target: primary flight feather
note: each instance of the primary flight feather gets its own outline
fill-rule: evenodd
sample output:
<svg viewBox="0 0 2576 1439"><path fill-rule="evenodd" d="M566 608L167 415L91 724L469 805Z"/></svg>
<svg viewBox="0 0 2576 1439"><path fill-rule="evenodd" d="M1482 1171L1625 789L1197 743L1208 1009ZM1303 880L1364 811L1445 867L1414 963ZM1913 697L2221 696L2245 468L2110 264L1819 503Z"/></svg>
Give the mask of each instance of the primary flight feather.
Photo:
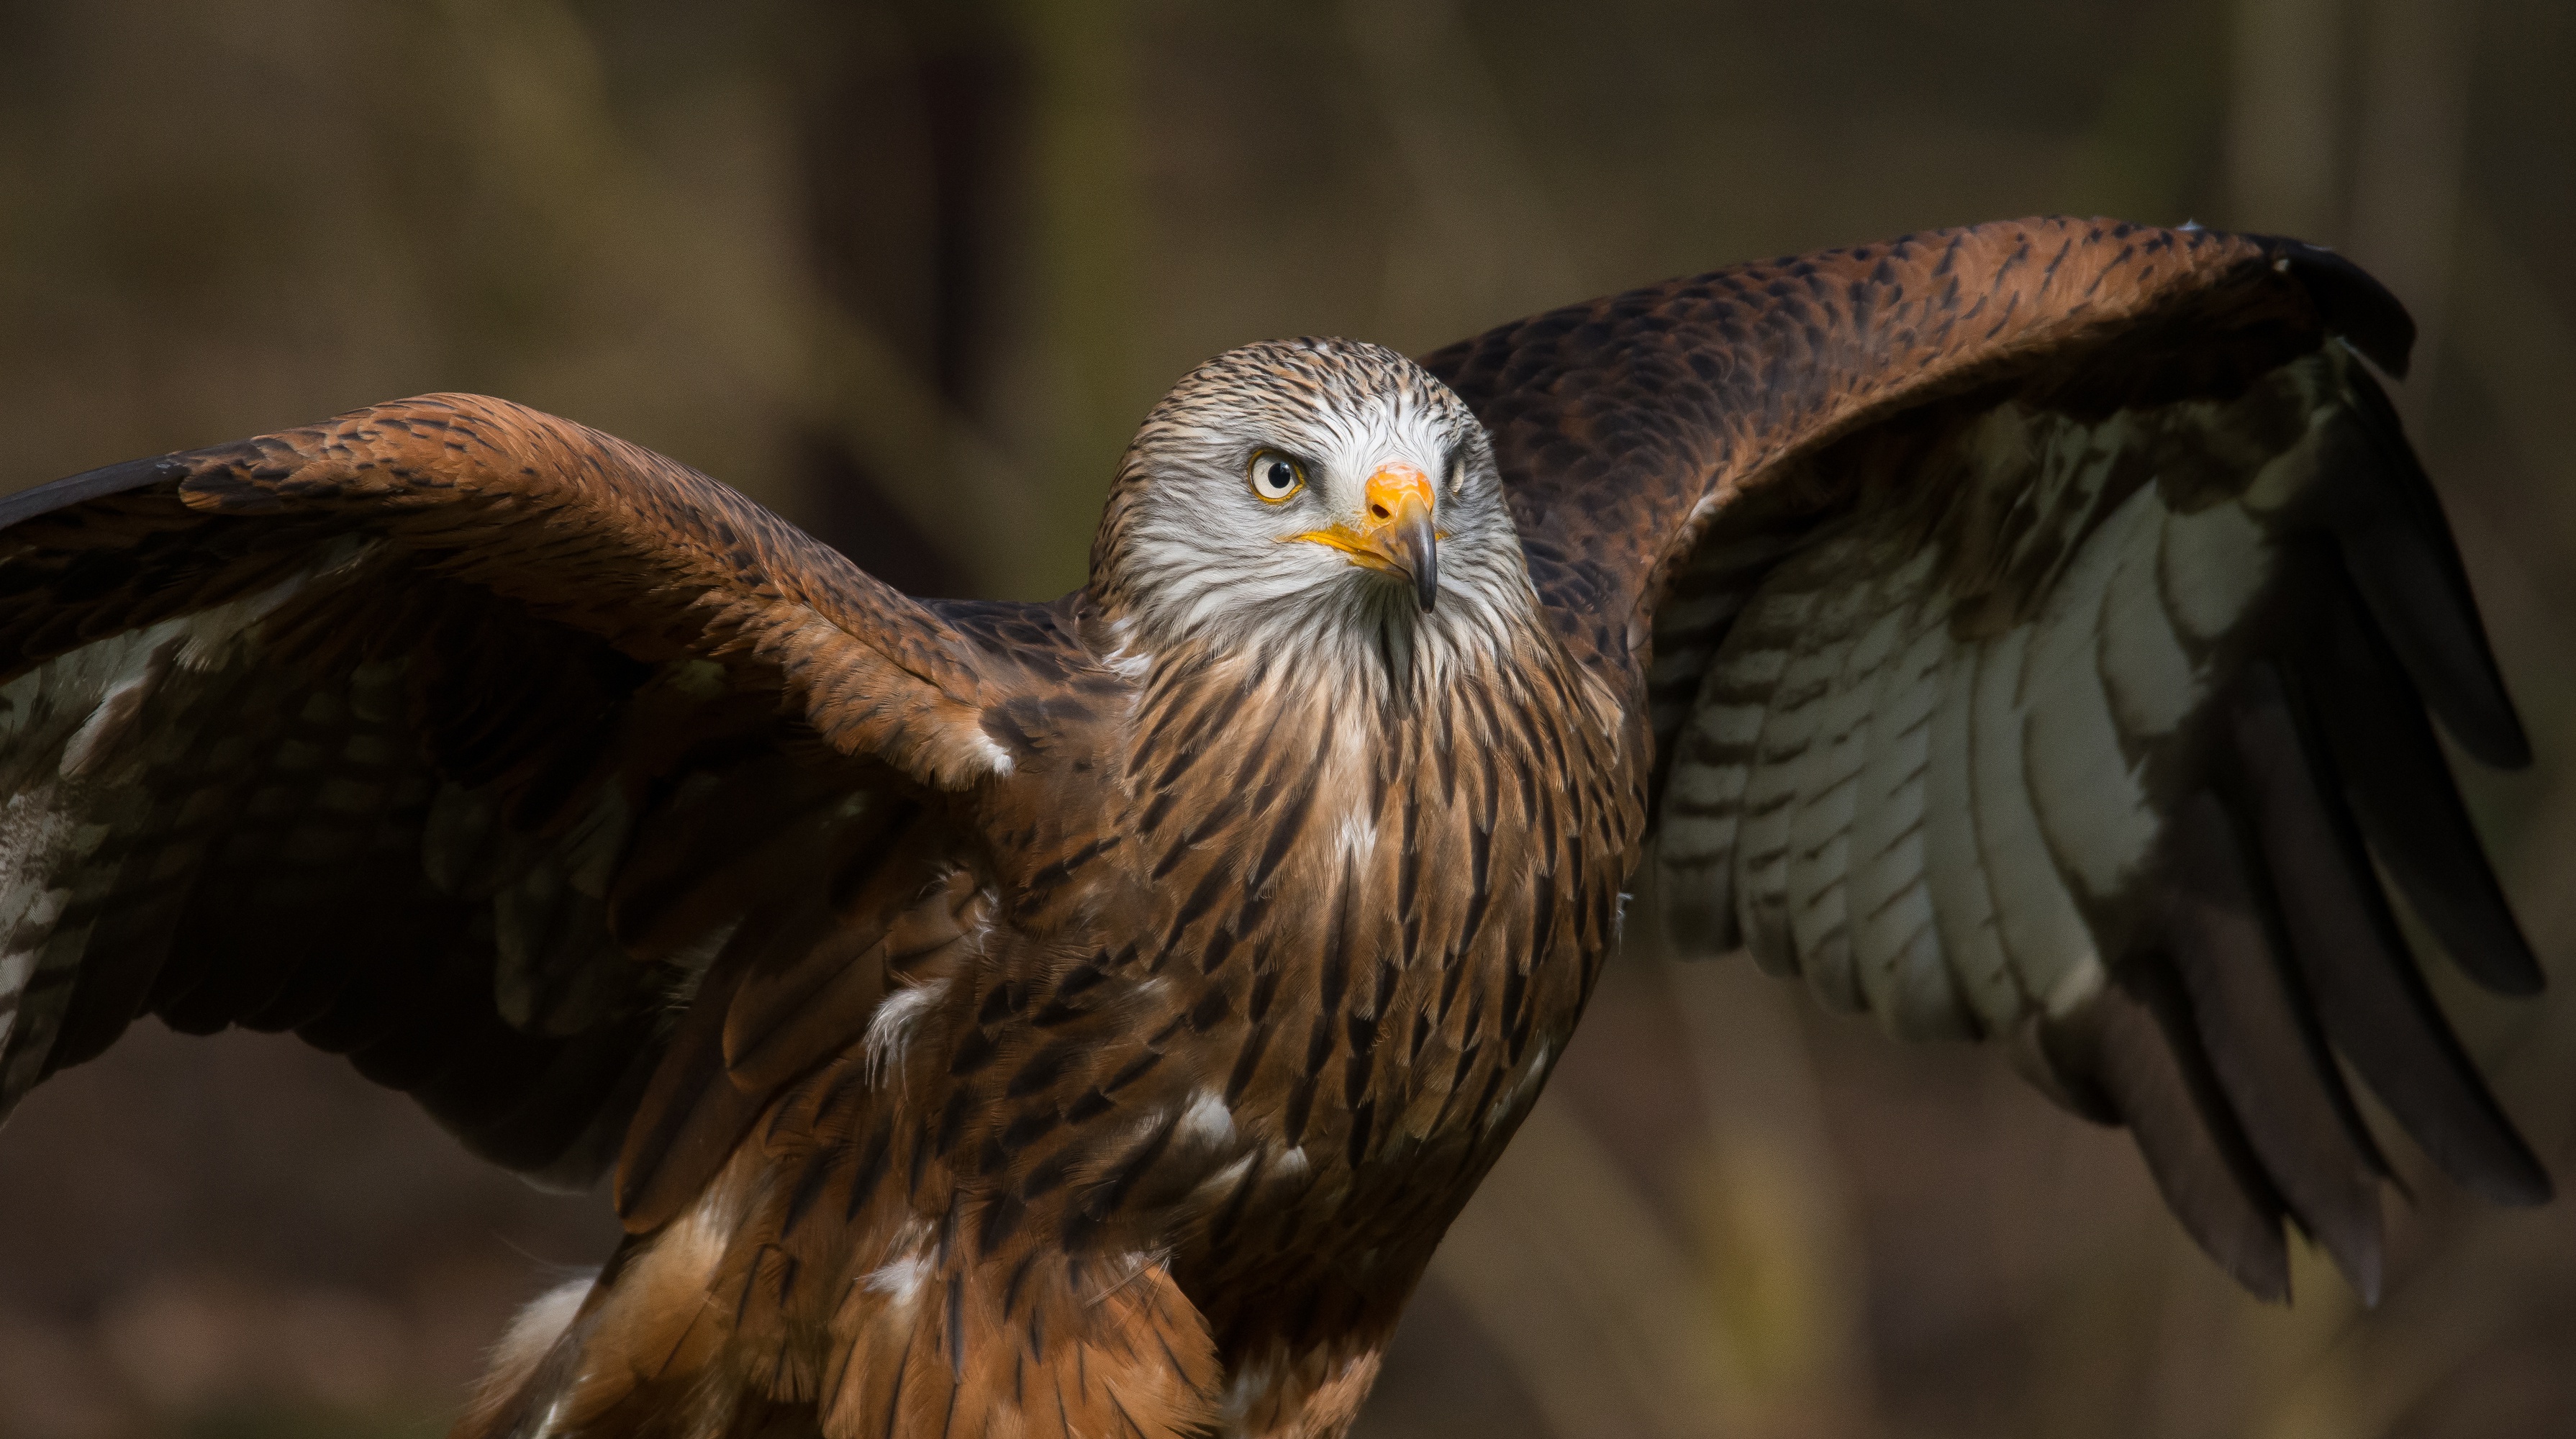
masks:
<svg viewBox="0 0 2576 1439"><path fill-rule="evenodd" d="M1437 1240L1537 1097L1639 887L1686 953L1739 949L1901 1035L1988 1038L2070 1109L2128 1127L2192 1236L2257 1294L2286 1294L2285 1223L2320 1241L2365 1295L2379 1284L2382 1154L2344 1068L2458 1181L2500 1203L2537 1202L2550 1185L2454 1040L2393 918L2382 870L2463 970L2508 994L2541 981L2453 788L2432 723L2488 765L2529 757L2443 520L2368 364L2401 373L2412 329L2394 301L2350 264L2291 241L2041 219L1728 269L1534 317L1416 362L1352 340L1258 343L1201 365L1152 411L1118 468L1084 588L1051 604L912 600L705 476L582 427L479 396L424 396L249 441L91 472L0 505L0 1106L152 1013L180 1030L289 1029L409 1093L476 1151L535 1178L609 1187L628 1237L603 1270L534 1305L503 1341L464 1435L1340 1435Z"/></svg>

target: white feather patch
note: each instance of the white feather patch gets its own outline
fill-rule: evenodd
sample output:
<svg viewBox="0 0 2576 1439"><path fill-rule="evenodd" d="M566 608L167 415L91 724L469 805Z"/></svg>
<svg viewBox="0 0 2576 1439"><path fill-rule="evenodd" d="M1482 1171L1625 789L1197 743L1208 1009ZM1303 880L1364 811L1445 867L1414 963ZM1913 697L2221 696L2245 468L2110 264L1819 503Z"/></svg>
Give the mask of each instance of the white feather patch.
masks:
<svg viewBox="0 0 2576 1439"><path fill-rule="evenodd" d="M1015 765L1012 755L999 744L986 735L976 731L972 738L988 768L995 777L1007 777L1013 772Z"/></svg>
<svg viewBox="0 0 2576 1439"><path fill-rule="evenodd" d="M865 1061L871 1084L882 1085L889 1073L898 1070L904 1052L920 1022L945 994L949 983L945 976L897 989L882 1000L871 1017L865 1037Z"/></svg>
<svg viewBox="0 0 2576 1439"><path fill-rule="evenodd" d="M491 1352L486 1387L501 1393L519 1388L569 1328L595 1283L597 1271L591 1270L564 1281L521 1308Z"/></svg>
<svg viewBox="0 0 2576 1439"><path fill-rule="evenodd" d="M933 1256L925 1248L902 1254L869 1272L863 1284L868 1291L886 1296L892 1305L899 1309L910 1305L917 1299L934 1269Z"/></svg>
<svg viewBox="0 0 2576 1439"><path fill-rule="evenodd" d="M1212 1086L1199 1090L1179 1119L1176 1134L1183 1141L1214 1147L1231 1143L1236 1135L1236 1123L1219 1090Z"/></svg>

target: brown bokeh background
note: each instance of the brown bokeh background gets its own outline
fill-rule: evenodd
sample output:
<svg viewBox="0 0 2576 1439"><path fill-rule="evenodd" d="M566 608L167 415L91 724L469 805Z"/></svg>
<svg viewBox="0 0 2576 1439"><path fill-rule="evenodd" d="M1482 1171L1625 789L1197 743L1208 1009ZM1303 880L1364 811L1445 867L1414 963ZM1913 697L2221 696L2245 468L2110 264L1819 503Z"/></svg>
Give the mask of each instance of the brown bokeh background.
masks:
<svg viewBox="0 0 2576 1439"><path fill-rule="evenodd" d="M2558 0L1888 0L1807 6L1629 0L852 3L516 0L0 0L0 489L438 388L490 391L584 420L716 472L911 590L1040 597L1075 584L1110 464L1142 410L1191 362L1259 335L1341 332L1418 351L1536 308L1737 259L2046 210L2289 232L2344 247L2406 298L2425 333L2401 403L2438 480L2542 758L2525 777L2470 776L2472 797L2558 993L2509 1007L2435 975L2473 1046L2563 1182L2576 1180L2576 886L2576 445L2576 9ZM1986 1053L1903 1049L1737 964L1679 968L1640 945L1614 965L1550 1095L1445 1246L1360 1429L1364 1436L2507 1436L2576 1430L2576 1221L2566 1204L2510 1214L2473 1207L2403 1146L2389 1294L2371 1311L2310 1255L2288 1310L2243 1299L2169 1222L2125 1138L2054 1113ZM614 1230L597 1197L543 1196L472 1162L408 1105L284 1039L181 1040L151 1027L35 1094L0 1137L0 1436L436 1434L511 1307L604 1251Z"/></svg>

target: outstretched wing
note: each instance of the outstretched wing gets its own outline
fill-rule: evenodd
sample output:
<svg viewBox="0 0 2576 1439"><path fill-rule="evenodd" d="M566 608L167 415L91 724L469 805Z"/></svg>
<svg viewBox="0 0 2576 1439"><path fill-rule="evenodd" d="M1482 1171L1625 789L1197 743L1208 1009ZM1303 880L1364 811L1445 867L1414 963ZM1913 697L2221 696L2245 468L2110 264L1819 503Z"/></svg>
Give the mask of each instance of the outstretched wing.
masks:
<svg viewBox="0 0 2576 1439"><path fill-rule="evenodd" d="M1542 595L1566 640L1646 707L1655 743L1655 890L1685 952L1735 949L1904 1035L1996 1038L2061 1103L2132 1129L2169 1201L2199 1242L2258 1294L2286 1294L2285 1216L2322 1241L2365 1295L2379 1283L2381 1154L2344 1082L2339 1055L2447 1172L2495 1201L2537 1202L2550 1186L2454 1039L2390 913L2381 868L2460 967L2491 990L2528 994L2542 982L2454 789L2427 712L2480 762L2517 768L2529 758L2438 503L2361 355L2401 374L2413 328L2396 302L2347 261L2291 241L2046 219L1991 225L1717 272L1538 317L1451 348L1429 362L1488 422Z"/></svg>
<svg viewBox="0 0 2576 1439"><path fill-rule="evenodd" d="M362 410L315 427L93 472L0 503L0 1114L49 1073L97 1054L140 1014L198 1033L234 1024L295 1032L417 1099L479 1152L528 1173L585 1183L624 1147L619 1202L635 1223L667 1210L727 1151L769 1082L859 1031L872 990L837 1005L795 961L841 972L932 882L945 794L1010 768L981 718L1009 683L992 651L721 484L575 424L477 396L433 396Z"/></svg>

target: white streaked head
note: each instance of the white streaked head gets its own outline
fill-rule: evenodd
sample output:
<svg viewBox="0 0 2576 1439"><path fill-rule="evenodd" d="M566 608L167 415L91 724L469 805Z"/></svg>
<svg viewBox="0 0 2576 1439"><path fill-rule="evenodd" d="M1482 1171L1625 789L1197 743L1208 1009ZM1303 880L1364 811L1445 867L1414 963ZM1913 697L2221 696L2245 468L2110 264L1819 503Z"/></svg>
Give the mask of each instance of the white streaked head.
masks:
<svg viewBox="0 0 2576 1439"><path fill-rule="evenodd" d="M1382 346L1332 338L1254 343L1193 369L1149 415L1124 459L1092 561L1096 589L1147 650L1194 638L1229 646L1275 638L1323 644L1348 638L1380 653L1390 628L1403 645L1494 635L1531 605L1525 566L1486 434L1462 401L1412 361Z"/></svg>

